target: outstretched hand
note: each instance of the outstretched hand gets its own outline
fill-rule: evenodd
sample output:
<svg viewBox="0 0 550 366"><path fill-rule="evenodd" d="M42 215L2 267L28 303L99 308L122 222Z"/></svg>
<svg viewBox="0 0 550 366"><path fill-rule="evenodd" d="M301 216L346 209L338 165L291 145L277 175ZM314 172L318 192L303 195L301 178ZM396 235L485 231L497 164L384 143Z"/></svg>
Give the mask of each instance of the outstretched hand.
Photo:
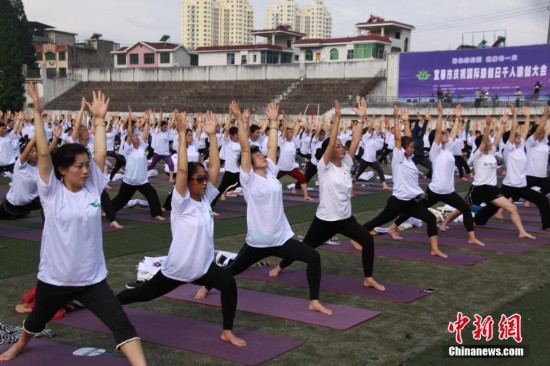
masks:
<svg viewBox="0 0 550 366"><path fill-rule="evenodd" d="M357 116L362 119L366 116L367 110L367 102L365 101L361 101L356 109L355 107L354 110L354 111Z"/></svg>
<svg viewBox="0 0 550 366"><path fill-rule="evenodd" d="M179 134L180 133L185 133L186 131L186 115L185 111L180 113L176 108L173 112L174 117L176 122L176 128Z"/></svg>
<svg viewBox="0 0 550 366"><path fill-rule="evenodd" d="M242 116L238 103L234 100L232 100L229 106L230 113L237 119L237 121L241 120Z"/></svg>
<svg viewBox="0 0 550 366"><path fill-rule="evenodd" d="M44 98L39 96L38 88L37 87L35 83L29 83L31 82L27 83L27 92L33 101L35 111L39 113L40 114L42 114L44 110Z"/></svg>
<svg viewBox="0 0 550 366"><path fill-rule="evenodd" d="M91 113L96 117L104 119L106 115L109 106L110 98L107 98L103 92L99 91L93 91L93 99L91 104L87 102L86 104Z"/></svg>
<svg viewBox="0 0 550 366"><path fill-rule="evenodd" d="M279 113L279 105L276 103L269 103L266 109L266 111L265 113L268 119L273 122L277 122L278 121Z"/></svg>
<svg viewBox="0 0 550 366"><path fill-rule="evenodd" d="M211 136L215 135L216 131L217 121L215 116L213 112L211 111L207 111L206 114L205 122L201 123L201 126L203 129L207 134L207 135Z"/></svg>

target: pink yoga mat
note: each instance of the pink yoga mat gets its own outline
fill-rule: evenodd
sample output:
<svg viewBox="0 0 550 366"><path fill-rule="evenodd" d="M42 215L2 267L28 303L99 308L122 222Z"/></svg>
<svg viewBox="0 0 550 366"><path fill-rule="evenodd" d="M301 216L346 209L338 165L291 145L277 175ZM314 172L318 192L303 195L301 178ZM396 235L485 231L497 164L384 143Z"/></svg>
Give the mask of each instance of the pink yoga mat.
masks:
<svg viewBox="0 0 550 366"><path fill-rule="evenodd" d="M363 277L349 277L332 275L324 273L322 275L320 290L324 292L331 292L344 294L379 300L389 301L403 303L408 303L429 295L430 293L425 291L421 288L412 286L397 284L384 281L378 281L386 287L386 291L379 291L372 288L367 288L362 285ZM308 288L307 280L305 271L289 268L285 268L283 272L277 277L269 277L268 273L271 267L253 267L239 275L240 277L268 282L295 286L299 287Z"/></svg>
<svg viewBox="0 0 550 366"><path fill-rule="evenodd" d="M80 347L76 347L63 344L40 338L33 338L24 351L16 358L6 363L6 365L15 366L62 366L67 365L90 366L103 366L107 365L111 366L126 366L129 364L125 357L121 357L105 354L94 356L74 356L72 353ZM0 353L2 353L12 345L7 345L0 348ZM106 349L107 352L115 352L113 342L113 349Z"/></svg>
<svg viewBox="0 0 550 366"><path fill-rule="evenodd" d="M375 255L385 257L419 261L423 261L443 264L467 266L474 265L483 261L488 258L484 255L470 254L466 254L450 252L449 254L449 258L446 259L430 255L429 245L424 249L414 249L410 248L386 246L375 244ZM349 240L343 240L340 245L324 245L320 247L321 249L340 252L359 254L360 252L354 249Z"/></svg>
<svg viewBox="0 0 550 366"><path fill-rule="evenodd" d="M269 293L252 291L243 289L238 289L238 298L237 310L277 318L285 319L298 322L340 330L346 330L373 318L381 314L380 312L334 304L324 303L326 307L331 309L334 313L331 315L322 314L308 310L309 300L277 295ZM164 296L171 298L206 305L221 307L220 299L220 295L218 291L212 290L207 298L203 300L198 300L194 298L195 293L201 287L194 285L184 285Z"/></svg>
<svg viewBox="0 0 550 366"><path fill-rule="evenodd" d="M247 346L242 348L234 346L221 340L222 325L175 316L125 307L125 311L142 340L170 347L177 348L247 365L259 365L296 348L302 345L302 341L284 337L273 336L258 332L240 329L234 329L234 333L247 341ZM103 333L110 333L107 327L87 309L69 313L62 319L55 323Z"/></svg>

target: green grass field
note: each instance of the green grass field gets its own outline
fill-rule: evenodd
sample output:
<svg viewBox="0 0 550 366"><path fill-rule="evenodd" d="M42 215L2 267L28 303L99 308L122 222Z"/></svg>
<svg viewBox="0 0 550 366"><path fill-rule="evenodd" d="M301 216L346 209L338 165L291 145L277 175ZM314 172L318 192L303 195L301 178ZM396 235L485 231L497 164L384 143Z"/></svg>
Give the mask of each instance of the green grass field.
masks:
<svg viewBox="0 0 550 366"><path fill-rule="evenodd" d="M344 365L380 364L385 365L495 364L504 365L547 365L550 358L547 336L550 325L550 246L536 246L534 250L518 255L450 248L447 253L459 252L487 255L488 260L470 267L466 267L407 261L378 257L375 261L375 277L380 280L412 285L424 288L433 287L439 289L434 294L408 304L400 304L329 293L321 293L321 301L380 311L382 315L346 331L339 331L241 312L237 312L235 327L304 340L304 345L269 362L273 365L332 365L336 363ZM528 352L527 357L511 359L452 359L443 355L443 348L454 344L454 336L447 331L447 323L456 320L458 310L472 318L475 313L485 316L493 315L496 324L501 314L521 313L523 342ZM122 224L133 224L136 229L104 234L104 243L110 283L115 292L123 289L125 283L135 279L135 267L144 255L155 256L166 254L171 240L169 225L145 224L121 220ZM0 318L12 324L20 324L24 318L13 310L23 294L35 284L40 244L0 237ZM151 302L131 305L137 308L213 322L221 324L221 310L214 308L161 298ZM144 342L146 356L151 365L222 365L228 363L218 359ZM114 343L111 336L71 328L51 323L49 327L59 332L54 341L79 347L90 346L113 349ZM321 251L323 273L356 277L361 282L362 271L359 255ZM243 244L246 227L245 217L216 222L216 249L237 252ZM389 193L381 192L373 195L352 198L354 214L361 224L377 214L384 205ZM308 290L250 280L237 279L238 287L306 299ZM304 235L315 213L315 203L285 210L296 234ZM471 335L473 328L471 324L462 332L467 345L507 345L510 341L473 341ZM396 246L408 246L406 242L390 242L375 238L375 243ZM11 222L8 224L39 228L38 224ZM468 183L458 183L456 191L463 192L468 188ZM162 201L170 187L166 186L158 190ZM278 258L268 258L270 264L277 264ZM0 185L7 185L7 180L1 178ZM305 268L302 264L296 263L294 267ZM499 332L495 323L495 336Z"/></svg>

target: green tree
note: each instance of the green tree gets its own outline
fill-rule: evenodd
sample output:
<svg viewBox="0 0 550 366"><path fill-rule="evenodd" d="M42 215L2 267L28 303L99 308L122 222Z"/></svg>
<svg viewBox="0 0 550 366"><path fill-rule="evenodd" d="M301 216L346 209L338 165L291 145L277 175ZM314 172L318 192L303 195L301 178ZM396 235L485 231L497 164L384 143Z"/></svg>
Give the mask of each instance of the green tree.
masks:
<svg viewBox="0 0 550 366"><path fill-rule="evenodd" d="M32 38L22 3L18 0L0 0L0 45L0 109L5 110L20 110L24 103L24 79L21 71L24 64L34 67L34 57L28 55L34 55L32 48Z"/></svg>

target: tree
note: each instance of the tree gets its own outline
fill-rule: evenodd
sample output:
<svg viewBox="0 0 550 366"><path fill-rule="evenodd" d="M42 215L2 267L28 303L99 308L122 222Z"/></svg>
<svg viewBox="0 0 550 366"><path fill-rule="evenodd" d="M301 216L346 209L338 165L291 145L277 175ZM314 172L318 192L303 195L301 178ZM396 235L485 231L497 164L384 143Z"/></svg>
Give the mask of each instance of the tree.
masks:
<svg viewBox="0 0 550 366"><path fill-rule="evenodd" d="M24 11L23 5L20 0L0 0L0 36L0 110L20 110L24 103L24 78L22 74L22 67L25 63L31 67L35 67L34 56L34 51L32 48L32 37Z"/></svg>

